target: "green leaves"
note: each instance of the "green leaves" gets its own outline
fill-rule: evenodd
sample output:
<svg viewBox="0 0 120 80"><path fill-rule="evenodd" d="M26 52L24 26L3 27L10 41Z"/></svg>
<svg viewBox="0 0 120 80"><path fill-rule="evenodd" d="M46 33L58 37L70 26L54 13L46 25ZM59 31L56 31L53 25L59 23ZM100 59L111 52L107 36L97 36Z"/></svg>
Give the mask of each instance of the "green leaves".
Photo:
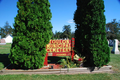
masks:
<svg viewBox="0 0 120 80"><path fill-rule="evenodd" d="M17 7L18 5L18 13L16 17L15 16L15 21L14 25L15 29L15 35L16 35L13 39L13 43L11 47L11 52L9 56L11 63L16 65L16 64L21 68L26 68L24 69L33 68L31 69L37 68L41 68L43 66L45 55L46 57L46 44L48 44L50 39L51 39L52 33L52 26L50 21L51 15L52 17L49 7L50 7L49 4L50 4L48 0L18 0Z"/></svg>
<svg viewBox="0 0 120 80"><path fill-rule="evenodd" d="M75 39L75 50L77 50L81 55L86 57L86 60L85 65L88 66L95 66L99 67L104 65L108 63L110 58L109 56L110 52L109 50L108 43L106 43L107 39L106 38L105 27L105 23L104 8L104 4L103 0L84 0L86 1L81 0L77 0L77 6L78 6L76 11L74 15L74 20L76 24Z"/></svg>

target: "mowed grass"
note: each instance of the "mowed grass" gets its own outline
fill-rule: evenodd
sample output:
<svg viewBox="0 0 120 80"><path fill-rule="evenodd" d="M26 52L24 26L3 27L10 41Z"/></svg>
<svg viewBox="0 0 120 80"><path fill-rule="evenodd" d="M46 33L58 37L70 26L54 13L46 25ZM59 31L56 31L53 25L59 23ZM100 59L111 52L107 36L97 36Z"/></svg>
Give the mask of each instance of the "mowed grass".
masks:
<svg viewBox="0 0 120 80"><path fill-rule="evenodd" d="M8 53L10 53L10 49L11 45L10 43L5 45L0 45L0 70L1 70L5 67L10 64L10 62L8 58Z"/></svg>
<svg viewBox="0 0 120 80"><path fill-rule="evenodd" d="M110 56L111 60L108 65L111 65L113 70L115 71L112 73L104 73L88 74L81 74L65 75L40 75L36 74L35 76L35 74L31 75L26 75L22 74L18 75L19 74L13 75L0 75L0 80L120 80L120 54L116 55L118 54L111 54ZM8 58L7 55L9 52L10 54L10 50L11 44L8 44L4 45L0 45L0 70L4 68L6 66L10 64L8 63L10 63ZM109 48L112 50L112 47ZM119 49L120 51L120 48Z"/></svg>
<svg viewBox="0 0 120 80"><path fill-rule="evenodd" d="M6 45L0 45L0 54L6 54L10 53L10 51L11 43L7 43Z"/></svg>
<svg viewBox="0 0 120 80"><path fill-rule="evenodd" d="M113 70L120 73L120 54L112 54L110 55L110 59L109 66L110 64L113 68ZM110 47L111 52L113 48L114 47ZM118 48L119 50L120 52L120 47Z"/></svg>
<svg viewBox="0 0 120 80"><path fill-rule="evenodd" d="M0 80L120 80L117 74L113 74L103 73L105 74L100 73L98 74L83 74L69 75L22 75L24 74L16 75L0 75Z"/></svg>

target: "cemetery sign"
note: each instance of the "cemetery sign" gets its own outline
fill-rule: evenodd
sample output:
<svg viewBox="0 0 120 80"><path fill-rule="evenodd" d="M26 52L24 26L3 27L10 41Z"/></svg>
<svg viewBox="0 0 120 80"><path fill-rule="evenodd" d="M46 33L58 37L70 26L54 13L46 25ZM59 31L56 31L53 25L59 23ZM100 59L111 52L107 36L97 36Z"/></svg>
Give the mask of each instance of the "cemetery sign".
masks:
<svg viewBox="0 0 120 80"><path fill-rule="evenodd" d="M49 44L46 45L47 54L46 55L44 65L45 65L49 64L47 62L47 57L50 56L71 56L72 60L73 60L74 53L73 48L74 48L75 40L73 37L72 40L66 39L68 40L50 40Z"/></svg>

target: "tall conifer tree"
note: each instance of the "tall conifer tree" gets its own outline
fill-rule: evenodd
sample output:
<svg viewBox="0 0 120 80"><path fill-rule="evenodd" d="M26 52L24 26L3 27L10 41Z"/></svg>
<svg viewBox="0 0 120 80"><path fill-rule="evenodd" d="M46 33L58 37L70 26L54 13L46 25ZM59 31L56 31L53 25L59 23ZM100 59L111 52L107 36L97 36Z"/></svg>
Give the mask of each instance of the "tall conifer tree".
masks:
<svg viewBox="0 0 120 80"><path fill-rule="evenodd" d="M86 1L81 0L77 0L77 9L74 15L74 20L76 24L75 39L76 40L75 43L75 50L79 52L81 55L86 57L86 61L84 65L87 66L95 66L99 67L107 64L110 60L110 50L108 46L108 43L106 37L105 27L105 23L104 6L104 1L102 0L84 0Z"/></svg>
<svg viewBox="0 0 120 80"><path fill-rule="evenodd" d="M15 18L14 29L15 27L15 35L17 35L13 38L13 42L11 48L9 57L12 64L16 65L22 68L41 68L43 66L44 60L46 53L46 44L48 44L50 39L51 39L52 35L52 26L50 21L52 16L50 9L49 10L50 4L48 0L18 0L17 4L18 10L19 8L17 16Z"/></svg>

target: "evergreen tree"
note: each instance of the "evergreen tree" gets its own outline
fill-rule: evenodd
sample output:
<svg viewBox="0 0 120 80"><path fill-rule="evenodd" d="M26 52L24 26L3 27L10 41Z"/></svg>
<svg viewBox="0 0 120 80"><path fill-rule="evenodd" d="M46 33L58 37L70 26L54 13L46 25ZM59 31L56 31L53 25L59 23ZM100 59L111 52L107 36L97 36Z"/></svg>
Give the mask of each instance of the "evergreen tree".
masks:
<svg viewBox="0 0 120 80"><path fill-rule="evenodd" d="M72 32L71 34L71 38L74 38L75 32Z"/></svg>
<svg viewBox="0 0 120 80"><path fill-rule="evenodd" d="M52 35L51 39L54 39L54 33L52 31Z"/></svg>
<svg viewBox="0 0 120 80"><path fill-rule="evenodd" d="M81 54L81 55L87 57L85 58L86 62L83 64L86 66L95 66L99 67L107 64L110 60L110 50L108 46L108 43L106 38L105 25L104 7L104 1L102 0L84 0L86 1L81 0L77 0L77 9L74 15L74 20L76 24L75 39L75 50Z"/></svg>
<svg viewBox="0 0 120 80"><path fill-rule="evenodd" d="M63 38L67 38L71 39L71 26L69 25L64 25L63 30Z"/></svg>
<svg viewBox="0 0 120 80"><path fill-rule="evenodd" d="M63 39L63 33L59 31L60 32L55 31L54 38L55 39Z"/></svg>
<svg viewBox="0 0 120 80"><path fill-rule="evenodd" d="M18 10L19 8L17 16L15 17L15 21L14 26L15 30L14 32L16 36L13 39L13 43L11 47L9 58L10 58L11 63L22 68L28 69L29 68L41 68L43 65L45 56L47 52L46 51L46 44L48 44L50 39L51 39L52 35L52 26L50 20L52 16L52 15L49 8L50 6L50 4L48 0L18 0L17 4Z"/></svg>

